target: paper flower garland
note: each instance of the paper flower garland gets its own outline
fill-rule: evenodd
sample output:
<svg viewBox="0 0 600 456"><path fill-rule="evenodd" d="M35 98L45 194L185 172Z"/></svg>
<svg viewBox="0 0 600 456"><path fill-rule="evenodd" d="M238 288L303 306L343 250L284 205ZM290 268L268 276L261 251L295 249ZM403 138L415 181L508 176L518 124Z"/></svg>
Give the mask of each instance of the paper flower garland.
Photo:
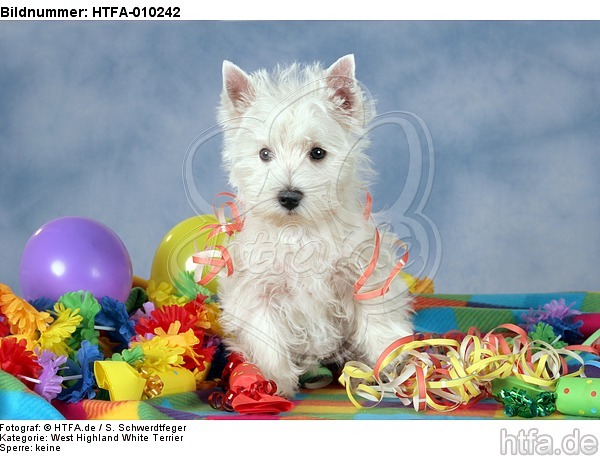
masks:
<svg viewBox="0 0 600 456"><path fill-rule="evenodd" d="M537 340L545 342L558 349L564 347L568 345L567 343L561 340L561 336L556 334L552 326L543 322L538 322L527 335L533 340Z"/></svg>
<svg viewBox="0 0 600 456"><path fill-rule="evenodd" d="M11 374L20 379L30 388L34 387L29 379L37 379L42 369L37 361L33 352L27 349L27 344L25 339L18 340L14 337L6 337L0 340L0 369Z"/></svg>
<svg viewBox="0 0 600 456"><path fill-rule="evenodd" d="M94 372L95 364L105 358L115 362L125 362L147 382L145 398L164 392L175 392L180 382L169 383L177 369L180 378L190 378L192 383L205 379L216 347L221 343L217 336L211 333L211 317L215 318L216 310L209 310L209 297L201 293L191 298L177 295L175 289L171 289L170 301L178 304L155 309L155 302L140 302L148 296L144 290L134 289L126 304L107 297L97 298L85 291L66 293L56 303L44 298L37 299L31 304L14 295L7 285L0 284L0 368L22 380L25 384L49 401L56 399L72 402L94 398L98 390ZM188 278L183 276L179 282L182 292L190 293L203 290L190 284ZM159 284L158 289L165 290L166 286ZM111 371L105 364L104 371ZM127 304L131 310L131 317L127 309Z"/></svg>
<svg viewBox="0 0 600 456"><path fill-rule="evenodd" d="M42 371L38 378L34 387L34 391L49 401L56 397L62 390L63 377L58 375L59 367L66 363L67 359L64 355L60 356L48 350L44 350L38 356L38 364L42 367Z"/></svg>
<svg viewBox="0 0 600 456"><path fill-rule="evenodd" d="M55 313L57 317L40 336L38 340L39 347L44 350L48 350L58 355L68 355L74 350L66 343L71 337L83 320L83 316L79 315L79 309L69 309L65 308L64 304L58 303L54 306Z"/></svg>
<svg viewBox="0 0 600 456"><path fill-rule="evenodd" d="M149 300L153 302L158 307L173 305L181 305L186 303L189 300L185 297L177 295L174 287L166 282L161 282L157 284L154 280L149 280L148 285L147 292Z"/></svg>
<svg viewBox="0 0 600 456"><path fill-rule="evenodd" d="M143 344L145 353L149 352L157 337L166 342L167 347L179 347L183 349L181 359L169 364L181 366L193 371L198 378L205 377L207 364L211 360L217 345L205 333L205 329L210 328L207 311L203 303L204 298L199 295L195 300L183 306L166 306L152 311L149 317L144 317L139 320L135 327L136 332L142 336L132 343L132 348L138 344ZM152 366L144 366L152 369L162 370Z"/></svg>
<svg viewBox="0 0 600 456"><path fill-rule="evenodd" d="M46 312L39 312L26 301L14 295L8 286L0 283L0 310L9 324L11 334L20 334L26 336L30 336L34 335L36 331L45 331L46 325L52 321L52 317Z"/></svg>
<svg viewBox="0 0 600 456"><path fill-rule="evenodd" d="M82 341L80 349L76 352L75 357L67 360L65 372L67 376L62 379L71 384L59 393L57 398L68 402L77 402L85 398L90 399L94 398L96 394L94 390L95 383L95 379L93 375L93 365L95 361L99 361L104 358L100 353L97 345L93 345L87 340Z"/></svg>
<svg viewBox="0 0 600 456"><path fill-rule="evenodd" d="M106 333L109 339L118 342L116 350L121 350L127 348L129 342L135 334L134 323L129 320L129 316L123 303L108 297L103 297L100 302L101 306L101 310L96 316L95 320L96 328L101 327L107 331Z"/></svg>
<svg viewBox="0 0 600 456"><path fill-rule="evenodd" d="M99 333L95 328L95 317L100 312L101 308L98 302L90 292L71 292L65 294L59 298L59 303L63 304L65 308L74 309L78 309L82 319L71 339L67 342L71 348L75 349L81 341L86 340L92 344L97 345L98 341Z"/></svg>
<svg viewBox="0 0 600 456"><path fill-rule="evenodd" d="M580 342L583 336L578 329L584 324L580 321L575 321L572 317L582 313L572 308L573 304L567 305L564 298L557 300L552 300L548 303L536 309L529 309L529 312L520 316L524 322L524 326L527 331L531 332L538 323L545 323L551 327L555 335L559 337L563 342L570 343L576 343Z"/></svg>

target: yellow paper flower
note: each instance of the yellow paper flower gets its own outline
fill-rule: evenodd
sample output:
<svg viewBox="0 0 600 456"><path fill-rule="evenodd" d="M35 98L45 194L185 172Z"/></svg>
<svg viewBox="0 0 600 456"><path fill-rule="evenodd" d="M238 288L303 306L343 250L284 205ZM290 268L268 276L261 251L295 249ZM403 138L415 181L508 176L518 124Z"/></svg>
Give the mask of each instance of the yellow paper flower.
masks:
<svg viewBox="0 0 600 456"><path fill-rule="evenodd" d="M188 356L197 361L197 355L192 347L201 342L194 333L193 329L190 329L184 333L177 333L180 330L181 324L178 320L170 325L168 332L165 332L162 328L158 327L154 330L155 334L165 340L170 347L179 347L184 349L183 355Z"/></svg>
<svg viewBox="0 0 600 456"><path fill-rule="evenodd" d="M162 328L158 327L154 330L155 334L167 340L169 345L175 347L179 346L182 347L193 346L200 342L198 338L195 335L192 329L190 329L183 333L178 333L181 327L181 322L177 321L170 324L169 330L166 333Z"/></svg>
<svg viewBox="0 0 600 456"><path fill-rule="evenodd" d="M79 309L74 309L66 308L62 303L58 303L53 307L58 316L54 321L40 336L38 340L39 345L42 349L51 351L58 355L63 355L68 356L72 350L67 344L67 339L69 339L76 330L78 325L82 322L83 318L79 313Z"/></svg>
<svg viewBox="0 0 600 456"><path fill-rule="evenodd" d="M183 356L185 349L181 347L170 346L169 341L163 337L157 336L151 339L142 338L139 340L130 342L130 349L140 345L145 356L140 362L135 364L135 367L138 371L143 368L150 373L159 372L163 372L170 368L183 365Z"/></svg>
<svg viewBox="0 0 600 456"><path fill-rule="evenodd" d="M36 336L36 331L42 332L46 330L48 324L52 322L52 318L48 312L41 312L36 309L26 301L21 298L16 296L8 286L0 283L0 310L6 317L10 326L10 330L12 334L21 334L31 338Z"/></svg>
<svg viewBox="0 0 600 456"><path fill-rule="evenodd" d="M161 282L157 284L154 280L149 280L146 291L149 301L153 302L157 308L169 305L183 305L187 303L188 299L184 297L180 297L175 294L176 290L173 286L165 282Z"/></svg>

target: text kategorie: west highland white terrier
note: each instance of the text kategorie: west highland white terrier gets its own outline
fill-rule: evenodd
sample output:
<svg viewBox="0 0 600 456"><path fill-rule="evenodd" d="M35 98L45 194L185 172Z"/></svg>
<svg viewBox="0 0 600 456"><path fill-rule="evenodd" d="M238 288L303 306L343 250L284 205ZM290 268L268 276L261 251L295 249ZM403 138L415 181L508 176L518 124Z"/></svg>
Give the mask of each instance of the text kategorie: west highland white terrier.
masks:
<svg viewBox="0 0 600 456"><path fill-rule="evenodd" d="M236 194L236 203L244 218L244 226L229 245L235 270L231 276L220 279L219 296L222 309L221 321L228 349L237 352L259 367L267 378L275 381L280 395L291 397L297 390L299 376L314 369L322 362L341 362L350 359L373 363L390 342L412 333L410 301L406 284L398 278L390 282L387 293L378 293L396 266L397 239L389 233L381 235L378 261L370 269L378 237L372 217L363 217L368 184L373 175L366 152L368 126L374 115L374 109L355 77L355 58L348 54L326 69L319 64L278 67L271 73L263 70L248 74L227 60L223 65L223 88L218 118L224 129L223 163Z"/></svg>

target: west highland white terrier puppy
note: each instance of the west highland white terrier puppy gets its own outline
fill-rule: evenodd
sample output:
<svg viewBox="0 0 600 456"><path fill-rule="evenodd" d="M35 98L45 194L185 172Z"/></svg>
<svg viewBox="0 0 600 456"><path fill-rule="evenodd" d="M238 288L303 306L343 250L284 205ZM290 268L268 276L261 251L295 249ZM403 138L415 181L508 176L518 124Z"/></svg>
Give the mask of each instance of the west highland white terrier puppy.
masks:
<svg viewBox="0 0 600 456"><path fill-rule="evenodd" d="M236 203L244 218L244 226L227 247L235 270L230 276L219 280L219 293L226 346L259 367L267 378L276 381L279 395L291 397L297 392L299 376L314 369L322 362L342 362L350 359L373 363L392 341L412 333L410 299L406 284L399 278L392 279L387 293L366 299L364 294L382 287L396 266L397 240L389 233L382 234L379 258L373 260L377 240L376 227L372 217L363 217L368 184L373 175L366 153L368 125L374 115L374 109L355 78L354 55L346 55L326 69L319 64L278 67L272 74L262 70L249 74L226 60L223 65L223 88L218 118L224 129L223 161L230 183L237 193Z"/></svg>

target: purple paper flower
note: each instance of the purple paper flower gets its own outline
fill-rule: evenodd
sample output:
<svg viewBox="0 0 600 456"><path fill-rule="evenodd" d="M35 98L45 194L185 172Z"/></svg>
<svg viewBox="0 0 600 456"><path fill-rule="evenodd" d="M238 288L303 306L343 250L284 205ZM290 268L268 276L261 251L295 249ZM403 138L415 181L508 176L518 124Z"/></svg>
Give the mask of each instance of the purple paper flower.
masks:
<svg viewBox="0 0 600 456"><path fill-rule="evenodd" d="M67 362L67 357L63 355L59 356L48 350L44 350L38 356L38 364L42 367L42 371L37 380L40 383L36 383L33 390L48 401L52 401L62 390L63 377L58 374L59 367Z"/></svg>
<svg viewBox="0 0 600 456"><path fill-rule="evenodd" d="M582 313L571 308L576 303L571 303L570 305L566 305L565 299L562 298L558 300L552 300L548 303L534 310L535 309L530 308L528 313L520 315L526 326L526 330L530 332L537 323L542 322L550 324L550 320L555 322L564 320L567 316L576 315Z"/></svg>

